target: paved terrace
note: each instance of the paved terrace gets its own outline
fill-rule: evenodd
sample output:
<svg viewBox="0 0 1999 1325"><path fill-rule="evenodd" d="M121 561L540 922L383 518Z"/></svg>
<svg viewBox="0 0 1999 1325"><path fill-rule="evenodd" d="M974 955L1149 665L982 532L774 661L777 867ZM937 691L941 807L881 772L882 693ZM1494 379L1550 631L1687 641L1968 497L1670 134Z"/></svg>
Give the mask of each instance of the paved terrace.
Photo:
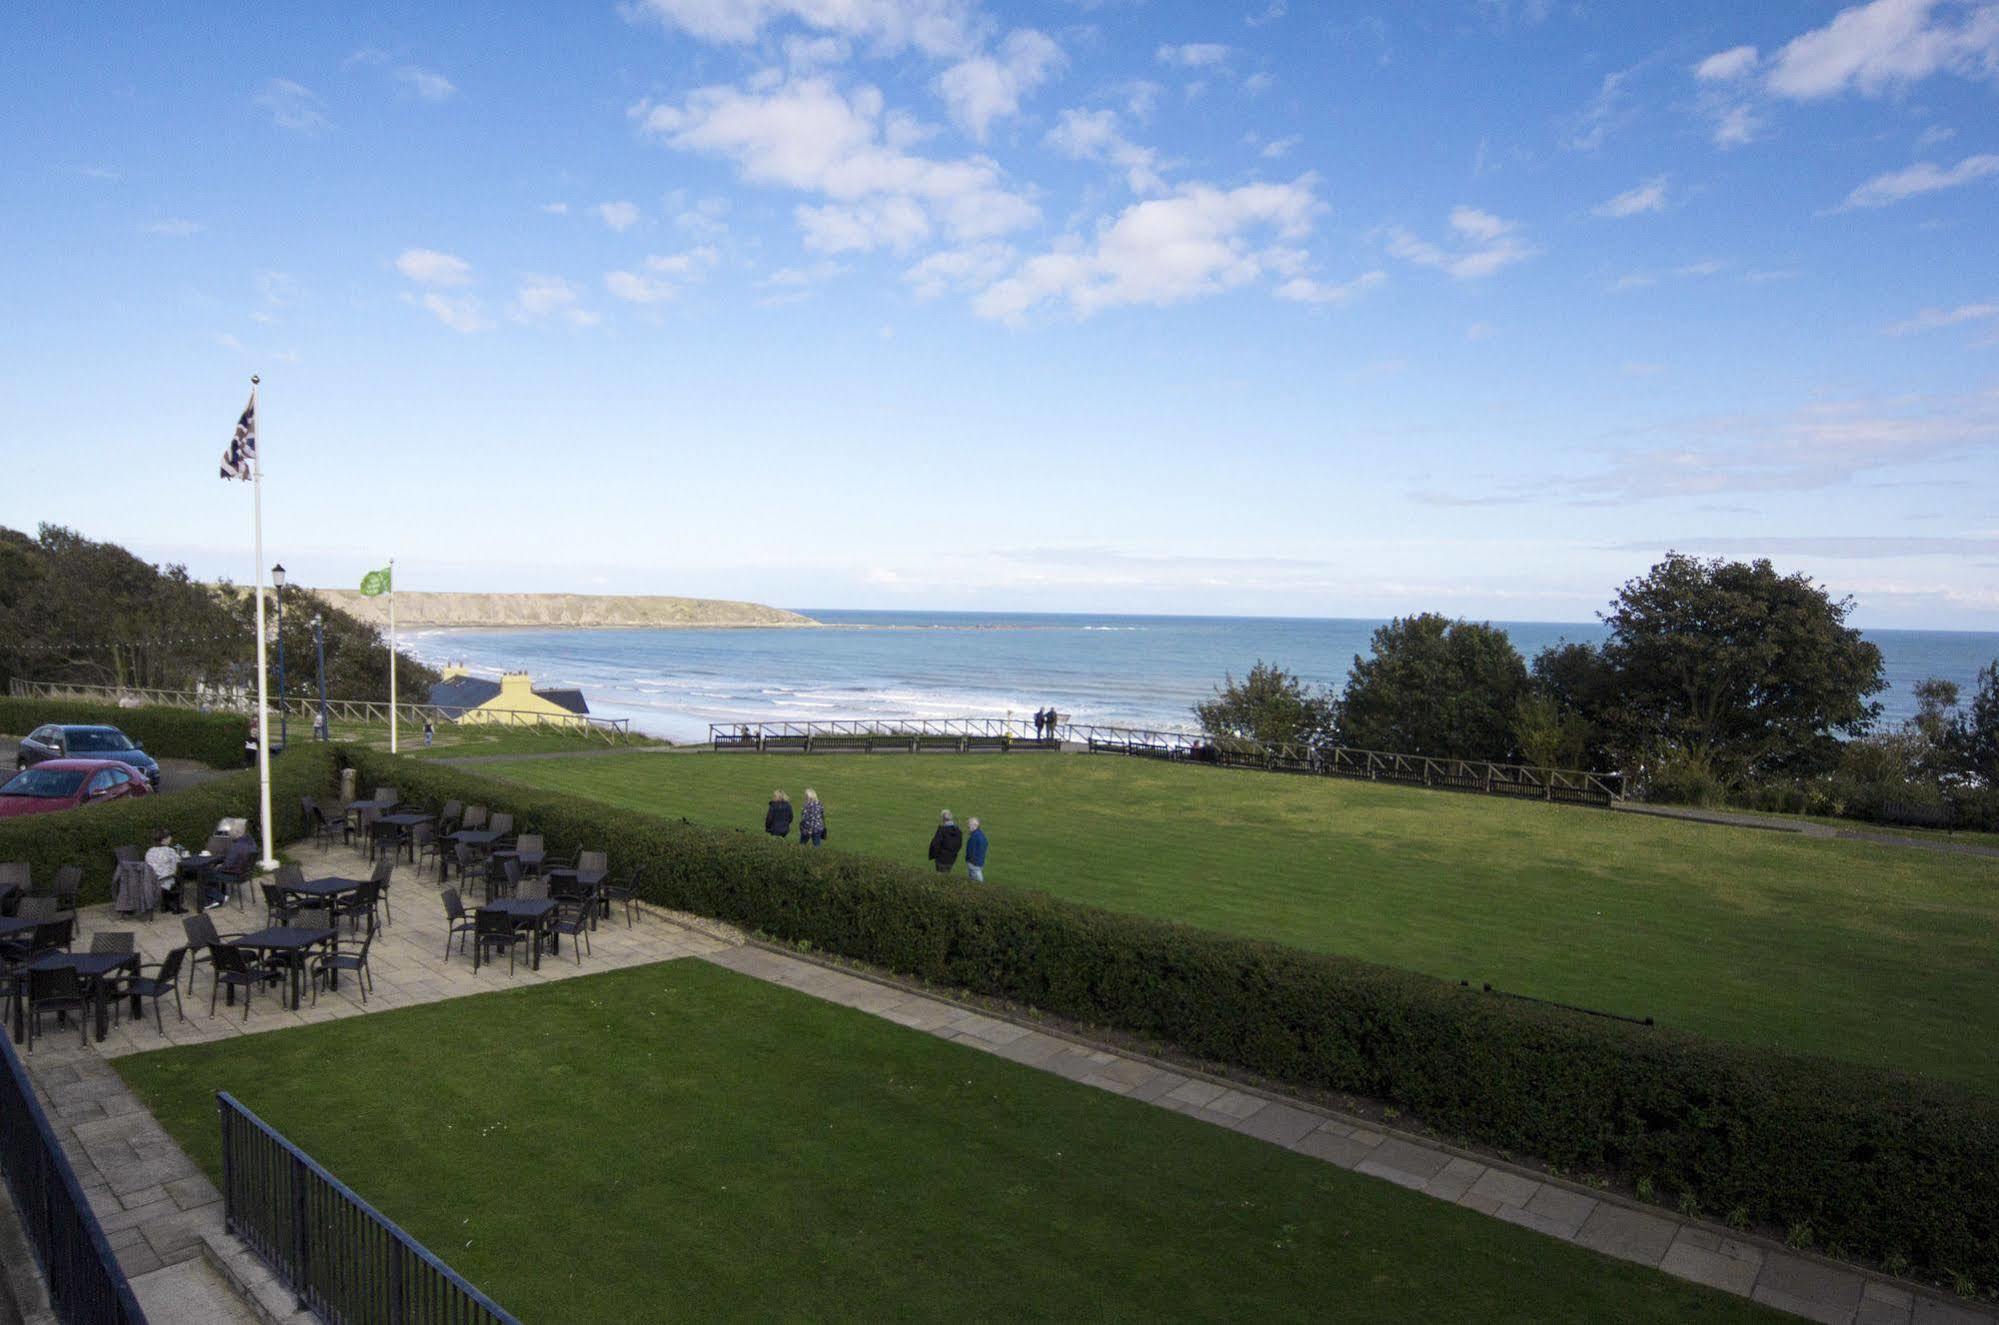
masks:
<svg viewBox="0 0 1999 1325"><path fill-rule="evenodd" d="M1937 1325L1999 1321L1982 1308L1601 1193L1288 1099L988 1014L912 989L745 942L722 926L679 923L654 910L629 930L618 916L597 930L580 968L568 951L510 974L504 961L473 973L469 956L444 956L446 926L436 884L404 864L390 892L396 915L370 952L376 981L365 1007L351 978L297 1013L260 993L246 1022L240 1006L207 1013L208 977L202 976L183 1023L166 1004L164 1039L151 1019L122 1021L103 1044L79 1048L74 1028L47 1035L27 1061L83 1184L153 1322L307 1321L261 1263L223 1230L219 1193L123 1084L108 1060L123 1054L268 1031L623 966L694 957L1093 1087L1174 1111L1582 1246L1817 1320L1854 1325ZM178 916L141 923L96 906L81 914L79 949L96 930L133 930L149 963L184 941ZM288 849L310 878L354 874L363 868L353 850L301 843ZM223 932L262 927L261 903L211 912Z"/></svg>

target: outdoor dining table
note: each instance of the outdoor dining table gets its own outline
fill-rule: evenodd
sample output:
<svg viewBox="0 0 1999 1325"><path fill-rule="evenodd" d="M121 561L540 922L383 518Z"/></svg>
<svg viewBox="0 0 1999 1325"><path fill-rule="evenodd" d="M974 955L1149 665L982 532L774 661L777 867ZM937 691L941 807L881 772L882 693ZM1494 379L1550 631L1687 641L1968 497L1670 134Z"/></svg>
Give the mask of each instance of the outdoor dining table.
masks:
<svg viewBox="0 0 1999 1325"><path fill-rule="evenodd" d="M337 928L278 926L251 933L230 941L230 946L253 949L270 954L283 954L290 970L291 1008L296 1011L301 1005L303 968L305 955L312 948L321 944L329 944L338 952ZM328 968L330 987L337 987L337 973Z"/></svg>
<svg viewBox="0 0 1999 1325"><path fill-rule="evenodd" d="M280 886L283 893L325 899L336 899L348 893L359 891L369 881L340 877L329 877L297 884Z"/></svg>
<svg viewBox="0 0 1999 1325"><path fill-rule="evenodd" d="M489 847L495 842L501 839L504 835L496 831L480 829L481 830L458 830L450 835L453 841L476 847Z"/></svg>
<svg viewBox="0 0 1999 1325"><path fill-rule="evenodd" d="M415 843L410 831L415 826L431 822L436 817L430 814L410 812L378 815L374 821L377 830L383 826L394 829L394 845L398 855L406 848L414 862Z"/></svg>
<svg viewBox="0 0 1999 1325"><path fill-rule="evenodd" d="M20 975L21 986L14 1001L13 1038L18 1044L26 1037L27 971L56 969L66 967L73 969L90 990L94 1006L94 1038L100 1043L108 1036L109 991L114 982L110 976L128 967L134 975L139 971L140 956L135 953L99 954L49 953L33 961ZM137 995L132 999L134 1017L138 1016L143 1005Z"/></svg>
<svg viewBox="0 0 1999 1325"><path fill-rule="evenodd" d="M527 927L534 931L535 937L531 947L531 968L538 971L543 937L556 938L553 934L543 935L546 919L556 910L557 904L553 899L504 899L488 903L480 909L504 913L512 918L516 929Z"/></svg>
<svg viewBox="0 0 1999 1325"><path fill-rule="evenodd" d="M10 917L0 917L0 939L10 938L20 934L32 932L43 922L32 918Z"/></svg>

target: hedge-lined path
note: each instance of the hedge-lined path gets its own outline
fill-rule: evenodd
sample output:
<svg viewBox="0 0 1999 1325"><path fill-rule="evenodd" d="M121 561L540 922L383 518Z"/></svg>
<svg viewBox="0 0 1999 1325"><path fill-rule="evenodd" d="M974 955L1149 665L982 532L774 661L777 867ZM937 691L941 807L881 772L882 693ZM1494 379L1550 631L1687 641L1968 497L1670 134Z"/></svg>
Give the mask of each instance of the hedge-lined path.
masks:
<svg viewBox="0 0 1999 1325"><path fill-rule="evenodd" d="M381 1010L721 951L733 940L665 921L656 910L628 929L620 914L598 927L579 966L565 941L561 955L545 955L538 973L524 961L510 974L505 960L473 973L469 955L444 956L446 924L436 883L403 864L390 890L396 921L380 930L369 957L375 980L364 1005L351 976L297 1013L283 1009L275 996L259 992L246 1021L241 1004L208 1012L209 980L204 967L193 997L180 982L188 1019L177 1020L171 995L161 1006L166 1035L156 1030L150 1004L142 1021L125 1016L103 1042L80 1048L74 1022L61 1028L47 1015L33 1053L18 1045L51 1120L147 1316L156 1325L212 1325L241 1320L313 1321L246 1247L224 1231L220 1193L128 1088L108 1060L125 1054L282 1029ZM85 951L96 931L131 931L148 966L186 941L178 915L138 921L100 905L79 911L76 951ZM363 874L368 865L354 849L297 843L284 850L312 878ZM209 914L223 934L263 928L261 900L238 910L233 902Z"/></svg>
<svg viewBox="0 0 1999 1325"><path fill-rule="evenodd" d="M1787 1250L1775 1244L1499 1163L1284 1096L1184 1072L1163 1064L926 995L900 986L754 943L704 954L705 961L1091 1086L1167 1109L1517 1224L1556 1238L1811 1319L1853 1325L1993 1325L1999 1315L1886 1277Z"/></svg>

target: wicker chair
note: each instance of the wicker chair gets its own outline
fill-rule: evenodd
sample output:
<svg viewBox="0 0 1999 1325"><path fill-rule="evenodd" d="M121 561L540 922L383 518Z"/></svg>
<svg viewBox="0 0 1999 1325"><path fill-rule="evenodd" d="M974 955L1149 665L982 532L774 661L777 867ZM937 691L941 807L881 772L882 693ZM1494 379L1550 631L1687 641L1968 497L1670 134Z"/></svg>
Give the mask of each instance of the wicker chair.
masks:
<svg viewBox="0 0 1999 1325"><path fill-rule="evenodd" d="M133 954L136 950L136 933L129 931L103 931L92 934L88 951L94 955L119 954Z"/></svg>
<svg viewBox="0 0 1999 1325"><path fill-rule="evenodd" d="M39 1031L41 1014L46 1011L54 1011L60 1017L72 1012L76 1014L81 1045L88 1046L88 1019L84 1013L90 1005L84 994L81 981L75 968L65 966L27 972L27 1044L31 1053Z"/></svg>
<svg viewBox="0 0 1999 1325"><path fill-rule="evenodd" d="M210 955L215 947L227 944L243 937L241 933L218 934L212 919L207 914L197 913L181 918L189 950L188 970L189 978L188 993L193 995L195 976L199 964L210 959Z"/></svg>
<svg viewBox="0 0 1999 1325"><path fill-rule="evenodd" d="M372 929L358 949L348 952L333 951L324 953L314 960L311 967L314 1003L316 1004L321 979L337 972L348 971L356 973L364 1006L372 983L372 974L368 964L369 950L375 936Z"/></svg>
<svg viewBox="0 0 1999 1325"><path fill-rule="evenodd" d="M450 958L452 939L456 937L462 952L464 945L464 936L475 932L476 926L464 907L458 890L446 888L442 891L441 897L447 918L447 941L444 955L446 959Z"/></svg>
<svg viewBox="0 0 1999 1325"><path fill-rule="evenodd" d="M555 918L549 928L550 933L557 936L568 935L571 939L571 949L579 966L584 949L588 948L590 931L594 922L594 905L585 898L559 903Z"/></svg>
<svg viewBox="0 0 1999 1325"><path fill-rule="evenodd" d="M483 908L475 913L473 934L474 942L474 970L478 969L488 948L506 947L509 952L509 972L514 973L517 950L531 939L530 933L517 927L513 915Z"/></svg>
<svg viewBox="0 0 1999 1325"><path fill-rule="evenodd" d="M607 878L599 892L607 911L610 903L616 902L622 905L629 929L633 925L635 912L643 913L638 904L641 897L644 866L640 864L634 866L624 883L615 883Z"/></svg>
<svg viewBox="0 0 1999 1325"><path fill-rule="evenodd" d="M178 1017L184 1021L185 1015L178 986L179 971L190 950L183 947L173 949L157 967L153 975L141 974L124 980L119 997L149 998L153 1001L157 1030L164 1037L164 1028L160 1008L160 999L169 992L175 997Z"/></svg>

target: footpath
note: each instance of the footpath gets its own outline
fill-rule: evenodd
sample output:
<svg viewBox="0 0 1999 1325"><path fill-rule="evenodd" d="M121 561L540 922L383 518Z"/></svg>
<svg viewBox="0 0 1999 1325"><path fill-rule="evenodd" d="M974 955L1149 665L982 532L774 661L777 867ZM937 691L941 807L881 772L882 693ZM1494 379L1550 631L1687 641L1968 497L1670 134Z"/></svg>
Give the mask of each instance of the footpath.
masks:
<svg viewBox="0 0 1999 1325"><path fill-rule="evenodd" d="M1919 837L1871 829L1835 827L1831 825L1744 812L1624 802L1616 802L1611 808L1616 812L1800 835L1810 838L1866 842L1871 844L1934 851L1953 854L1999 858L1999 847L1953 840L1947 837Z"/></svg>

